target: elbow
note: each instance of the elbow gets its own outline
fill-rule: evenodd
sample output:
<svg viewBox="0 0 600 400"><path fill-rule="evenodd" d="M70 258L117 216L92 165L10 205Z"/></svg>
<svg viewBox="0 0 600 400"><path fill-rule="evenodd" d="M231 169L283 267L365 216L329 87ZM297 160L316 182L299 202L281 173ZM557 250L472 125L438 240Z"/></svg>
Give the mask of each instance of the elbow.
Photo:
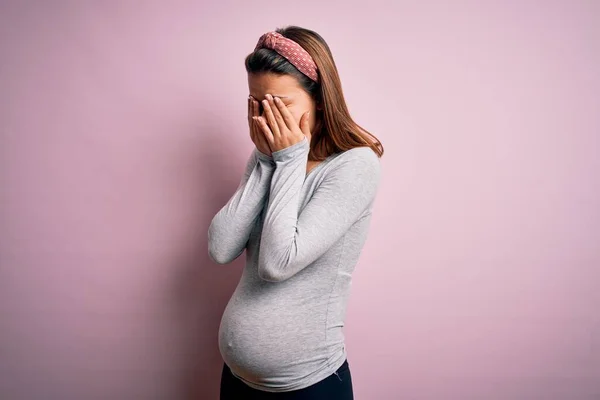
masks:
<svg viewBox="0 0 600 400"><path fill-rule="evenodd" d="M258 270L258 275L262 280L270 282L281 282L288 278L282 276L284 275L280 273L270 269L260 268Z"/></svg>
<svg viewBox="0 0 600 400"><path fill-rule="evenodd" d="M231 260L222 253L214 251L215 250L209 250L208 255L209 253L209 258L214 262L222 265L230 263L233 260Z"/></svg>
<svg viewBox="0 0 600 400"><path fill-rule="evenodd" d="M214 228L212 222L208 232L208 254L210 259L217 264L228 264L235 260L243 252L244 248L240 249L226 240L226 237Z"/></svg>
<svg viewBox="0 0 600 400"><path fill-rule="evenodd" d="M262 244L260 253L259 251L258 266L257 270L259 278L265 281L272 282L282 282L291 278L301 269L300 264L298 259L291 259L288 251L279 252L275 250L269 250L269 247L262 248Z"/></svg>
<svg viewBox="0 0 600 400"><path fill-rule="evenodd" d="M262 280L270 282L281 282L287 280L291 276L285 272L286 270L285 268L281 268L278 266L272 263L261 261L263 262L259 262L258 275Z"/></svg>
<svg viewBox="0 0 600 400"><path fill-rule="evenodd" d="M239 257L242 253L244 249L240 251L229 251L225 248L216 246L209 242L208 254L210 259L214 262L222 265L230 263Z"/></svg>

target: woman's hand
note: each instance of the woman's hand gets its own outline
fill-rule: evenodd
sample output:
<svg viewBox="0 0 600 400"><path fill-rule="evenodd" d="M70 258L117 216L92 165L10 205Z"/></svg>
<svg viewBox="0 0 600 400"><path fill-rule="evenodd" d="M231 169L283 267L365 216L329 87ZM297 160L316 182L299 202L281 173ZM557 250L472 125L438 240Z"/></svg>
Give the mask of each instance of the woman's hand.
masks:
<svg viewBox="0 0 600 400"><path fill-rule="evenodd" d="M311 135L309 127L309 112L304 113L298 123L290 112L280 99L267 94L266 99L262 102L265 116L253 117L258 123L264 136L269 144L270 149L274 152L278 151L293 145L301 141L306 137L310 144Z"/></svg>
<svg viewBox="0 0 600 400"><path fill-rule="evenodd" d="M272 153L268 143L264 135L261 131L258 121L252 117L259 117L259 105L258 101L251 96L249 96L248 101L248 119L250 132L250 136L257 149L261 152L268 155L268 156L272 156Z"/></svg>

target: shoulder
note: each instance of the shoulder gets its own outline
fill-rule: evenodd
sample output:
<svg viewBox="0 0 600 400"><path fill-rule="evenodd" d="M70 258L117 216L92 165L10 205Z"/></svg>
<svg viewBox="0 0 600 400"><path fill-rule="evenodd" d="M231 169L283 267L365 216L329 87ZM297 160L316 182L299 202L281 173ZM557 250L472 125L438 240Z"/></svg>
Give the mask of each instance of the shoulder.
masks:
<svg viewBox="0 0 600 400"><path fill-rule="evenodd" d="M381 174L381 166L379 157L370 147L356 147L339 153L338 152L332 160L326 174L328 179L340 182L347 182L357 183L362 180L365 184L377 186L380 180Z"/></svg>
<svg viewBox="0 0 600 400"><path fill-rule="evenodd" d="M381 168L380 160L377 154L369 147L364 146L362 147L356 147L342 152L338 154L334 161L338 168L341 168L359 171L364 170L371 171L375 173L379 173Z"/></svg>
<svg viewBox="0 0 600 400"><path fill-rule="evenodd" d="M367 146L363 146L359 147L355 147L343 153L349 153L353 157L357 157L363 159L369 160L370 162L374 162L379 163L380 159L376 152L371 148Z"/></svg>

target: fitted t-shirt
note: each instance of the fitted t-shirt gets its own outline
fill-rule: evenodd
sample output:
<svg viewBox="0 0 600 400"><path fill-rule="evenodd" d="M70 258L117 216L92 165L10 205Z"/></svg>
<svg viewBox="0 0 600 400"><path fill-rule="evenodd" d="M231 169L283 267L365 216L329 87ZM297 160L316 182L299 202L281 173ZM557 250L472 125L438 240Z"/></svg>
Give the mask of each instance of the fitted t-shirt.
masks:
<svg viewBox="0 0 600 400"><path fill-rule="evenodd" d="M366 239L381 173L379 157L370 147L359 147L330 155L306 174L309 145L306 136L302 141L268 155L254 149L249 157L243 177L235 193L213 218L208 231L209 257L218 264L228 264L246 251L245 264L240 279L223 313L218 334L218 346L224 361L235 376L251 387L268 392L284 392L305 388L324 379L336 371L347 358L343 329L353 272Z"/></svg>

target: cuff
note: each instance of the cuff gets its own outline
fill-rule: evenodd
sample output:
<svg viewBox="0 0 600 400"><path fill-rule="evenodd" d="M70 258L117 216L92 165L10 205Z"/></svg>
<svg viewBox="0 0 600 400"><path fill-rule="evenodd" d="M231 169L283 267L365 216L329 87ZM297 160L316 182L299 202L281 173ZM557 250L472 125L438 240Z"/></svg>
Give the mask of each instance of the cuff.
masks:
<svg viewBox="0 0 600 400"><path fill-rule="evenodd" d="M273 157L266 154L262 152L255 148L255 152L257 156L258 159L264 161L273 162Z"/></svg>
<svg viewBox="0 0 600 400"><path fill-rule="evenodd" d="M301 141L278 151L272 152L273 160L277 162L278 161L286 161L295 158L300 155L307 155L310 149L308 140L306 135Z"/></svg>

